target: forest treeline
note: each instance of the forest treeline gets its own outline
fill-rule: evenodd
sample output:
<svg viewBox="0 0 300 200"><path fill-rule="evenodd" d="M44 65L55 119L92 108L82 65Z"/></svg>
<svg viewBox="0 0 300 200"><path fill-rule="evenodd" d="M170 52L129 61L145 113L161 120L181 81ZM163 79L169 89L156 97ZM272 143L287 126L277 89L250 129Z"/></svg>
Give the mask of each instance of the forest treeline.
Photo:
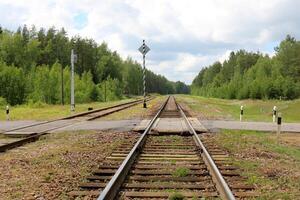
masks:
<svg viewBox="0 0 300 200"><path fill-rule="evenodd" d="M70 95L70 53L73 48L77 56L77 62L75 65L75 96L76 102L82 102L99 101L119 99L126 95L139 95L143 94L142 80L142 68L140 64L130 58L122 59L118 53L109 49L106 43L98 44L92 39L84 38L78 36L72 37L68 37L67 32L63 29L58 30L54 27L47 29L42 28L38 30L34 26L28 27L25 25L13 32L0 27L0 102L6 101L12 105L33 102L39 102L53 104L61 103L63 97L65 102L69 103ZM147 70L146 73L147 93L158 93L162 94L179 93L189 93L189 87L181 82L171 82L164 77Z"/></svg>
<svg viewBox="0 0 300 200"><path fill-rule="evenodd" d="M288 35L285 40L282 41L278 47L275 47L275 55L272 57L263 54L259 52L248 52L244 50L240 50L236 52L231 52L229 58L222 63L218 62L202 69L192 82L191 89L192 94L204 96L231 99L243 99L247 98L258 99L294 99L300 97L300 42Z"/></svg>

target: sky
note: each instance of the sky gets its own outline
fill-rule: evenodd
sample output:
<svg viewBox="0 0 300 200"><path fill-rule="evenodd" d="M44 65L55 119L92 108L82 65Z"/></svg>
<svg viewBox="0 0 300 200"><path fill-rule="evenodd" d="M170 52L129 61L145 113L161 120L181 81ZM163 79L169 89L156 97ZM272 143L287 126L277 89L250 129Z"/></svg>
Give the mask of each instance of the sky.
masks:
<svg viewBox="0 0 300 200"><path fill-rule="evenodd" d="M144 39L151 50L146 56L146 67L156 73L162 74L170 80L175 81L179 80L189 84L202 68L218 61L222 62L227 59L231 51L242 49L249 51L260 51L274 56L274 48L289 34L298 39L300 35L300 1L295 0L185 0L63 0L0 0L0 25L11 30L16 30L18 26L25 24L29 26L34 25L38 28L43 27L48 28L54 26L59 29L63 26L67 31L69 36L79 35L83 37L92 38L99 43L105 41L111 50L115 50L124 58L131 57L142 64L142 56L137 50Z"/></svg>

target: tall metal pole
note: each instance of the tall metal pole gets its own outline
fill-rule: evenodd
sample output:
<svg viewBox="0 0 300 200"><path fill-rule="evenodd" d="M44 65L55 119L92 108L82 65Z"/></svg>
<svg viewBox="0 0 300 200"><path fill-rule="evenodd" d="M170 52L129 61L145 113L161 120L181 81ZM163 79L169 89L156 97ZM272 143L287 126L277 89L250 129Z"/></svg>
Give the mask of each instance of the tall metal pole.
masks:
<svg viewBox="0 0 300 200"><path fill-rule="evenodd" d="M106 86L107 78L104 83L104 89L105 99L105 103L107 98L107 93Z"/></svg>
<svg viewBox="0 0 300 200"><path fill-rule="evenodd" d="M71 111L75 111L75 106L74 91L74 51L72 48L71 53Z"/></svg>
<svg viewBox="0 0 300 200"><path fill-rule="evenodd" d="M146 101L146 79L145 81L146 77L146 73L145 62L145 40L143 40L143 89L144 95L143 93L144 98L143 105L144 108L147 108Z"/></svg>
<svg viewBox="0 0 300 200"><path fill-rule="evenodd" d="M147 107L146 102L146 74L145 59L145 55L148 54L146 53L150 51L150 48L145 44L145 40L143 40L143 43L139 49L138 49L143 56L143 89L144 95L143 93L144 98L143 107L145 108Z"/></svg>

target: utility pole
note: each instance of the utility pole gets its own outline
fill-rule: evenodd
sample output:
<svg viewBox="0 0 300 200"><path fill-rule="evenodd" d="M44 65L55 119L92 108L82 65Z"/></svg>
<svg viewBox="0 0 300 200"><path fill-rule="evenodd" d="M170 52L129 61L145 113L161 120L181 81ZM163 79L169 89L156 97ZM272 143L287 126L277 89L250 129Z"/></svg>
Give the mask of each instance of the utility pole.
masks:
<svg viewBox="0 0 300 200"><path fill-rule="evenodd" d="M143 93L144 98L143 107L146 108L147 108L146 101L146 79L145 81L146 77L146 73L145 60L145 56L150 50L150 48L145 44L145 40L143 40L143 44L142 45L138 50L142 53L143 57L143 89L144 95Z"/></svg>
<svg viewBox="0 0 300 200"><path fill-rule="evenodd" d="M107 78L104 83L104 91L105 97L104 98L106 103L107 99L107 93L106 88L107 90L106 86Z"/></svg>
<svg viewBox="0 0 300 200"><path fill-rule="evenodd" d="M58 52L62 49L59 48L61 48L59 44L60 44L60 40L57 39L56 44L57 42L56 51L57 56L56 54L57 60L56 58L57 62L61 65L61 104L64 105L64 88L63 73L63 64L61 60L61 56L59 55L62 55Z"/></svg>
<svg viewBox="0 0 300 200"><path fill-rule="evenodd" d="M72 112L75 111L75 103L74 88L74 63L76 63L77 57L74 53L74 51L72 48L71 53L71 110Z"/></svg>
<svg viewBox="0 0 300 200"><path fill-rule="evenodd" d="M63 70L63 66L61 63L61 102L63 106L64 104L64 83Z"/></svg>

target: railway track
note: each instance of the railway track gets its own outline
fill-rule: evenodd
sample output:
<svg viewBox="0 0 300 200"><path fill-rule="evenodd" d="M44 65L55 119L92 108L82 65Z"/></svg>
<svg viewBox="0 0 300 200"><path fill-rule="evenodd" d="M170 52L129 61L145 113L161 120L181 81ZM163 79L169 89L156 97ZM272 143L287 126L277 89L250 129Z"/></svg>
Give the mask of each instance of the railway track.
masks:
<svg viewBox="0 0 300 200"><path fill-rule="evenodd" d="M204 197L210 199L229 199L254 197L253 187L243 183L243 178L237 168L231 165L224 152L208 142L204 143L200 138L191 125L180 106L176 102L174 97L168 97L155 116L148 125L144 133L130 143L124 143L113 152L84 182L79 185L79 189L70 192L70 196L77 199L81 197L84 199L96 199L100 200L107 199L196 199ZM152 127L160 117L183 117L190 129L190 133L186 135L178 134L161 135L151 132ZM205 146L209 146L208 150Z"/></svg>
<svg viewBox="0 0 300 200"><path fill-rule="evenodd" d="M97 119L119 111L132 107L143 102L143 100L137 100L129 102L120 104L113 106L108 107L94 110L77 114L67 117L59 119L35 124L16 128L6 131L1 134L12 134L12 135L20 133L20 135L23 133L29 133L28 135L20 139L13 139L9 138L5 140L1 144L0 140L0 152L4 152L11 149L21 146L27 143L36 141L42 136L52 131L69 126L79 123L83 121L89 121ZM147 99L147 101L153 99L153 97Z"/></svg>

